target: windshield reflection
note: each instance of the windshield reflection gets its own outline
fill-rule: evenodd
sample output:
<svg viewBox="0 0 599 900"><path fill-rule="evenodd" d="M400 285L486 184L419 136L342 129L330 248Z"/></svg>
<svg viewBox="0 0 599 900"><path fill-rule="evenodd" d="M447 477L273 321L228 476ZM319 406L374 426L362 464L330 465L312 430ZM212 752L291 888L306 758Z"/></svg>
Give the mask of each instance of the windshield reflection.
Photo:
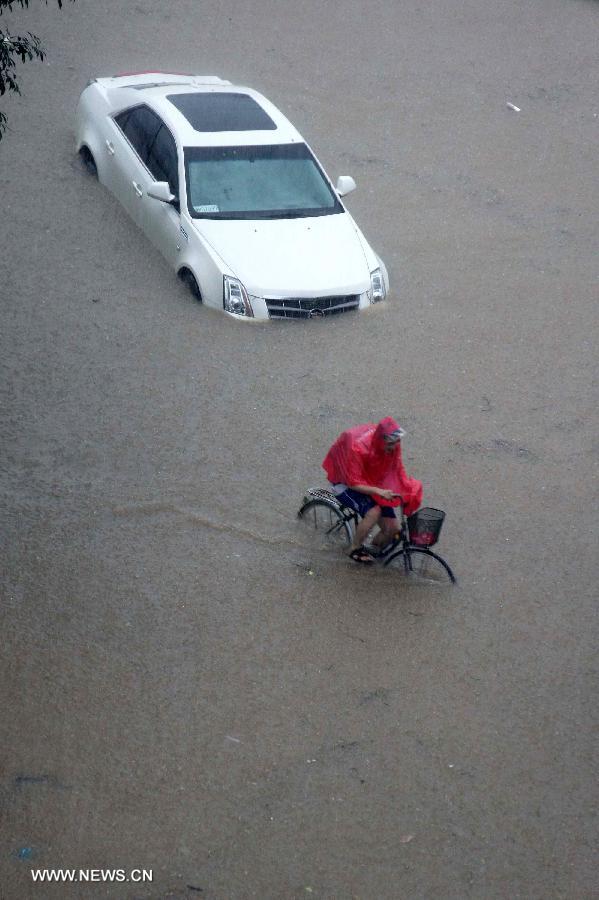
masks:
<svg viewBox="0 0 599 900"><path fill-rule="evenodd" d="M304 144L262 146L185 148L185 165L189 213L195 218L238 219L273 218L321 216L342 212L342 207L309 148Z"/></svg>

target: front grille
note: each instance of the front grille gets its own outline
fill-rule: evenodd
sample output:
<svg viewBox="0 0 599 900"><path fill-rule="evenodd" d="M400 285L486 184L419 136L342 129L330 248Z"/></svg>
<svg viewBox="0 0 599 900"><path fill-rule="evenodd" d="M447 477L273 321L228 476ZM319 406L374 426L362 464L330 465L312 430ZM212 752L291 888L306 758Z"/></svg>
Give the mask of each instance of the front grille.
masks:
<svg viewBox="0 0 599 900"><path fill-rule="evenodd" d="M270 318L306 318L332 315L349 311L358 308L360 295L346 295L342 296L311 298L300 298L266 299L266 304Z"/></svg>

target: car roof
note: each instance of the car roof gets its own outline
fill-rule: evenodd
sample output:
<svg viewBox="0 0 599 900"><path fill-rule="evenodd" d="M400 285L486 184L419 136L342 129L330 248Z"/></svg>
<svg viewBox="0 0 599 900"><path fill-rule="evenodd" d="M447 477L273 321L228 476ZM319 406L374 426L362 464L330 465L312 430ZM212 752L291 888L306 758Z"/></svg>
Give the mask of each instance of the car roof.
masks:
<svg viewBox="0 0 599 900"><path fill-rule="evenodd" d="M235 85L216 76L188 75L148 72L94 79L97 86L107 97L112 115L135 105L146 104L162 118L182 145L191 147L274 144L302 142L303 138L285 116L265 97L251 88Z"/></svg>

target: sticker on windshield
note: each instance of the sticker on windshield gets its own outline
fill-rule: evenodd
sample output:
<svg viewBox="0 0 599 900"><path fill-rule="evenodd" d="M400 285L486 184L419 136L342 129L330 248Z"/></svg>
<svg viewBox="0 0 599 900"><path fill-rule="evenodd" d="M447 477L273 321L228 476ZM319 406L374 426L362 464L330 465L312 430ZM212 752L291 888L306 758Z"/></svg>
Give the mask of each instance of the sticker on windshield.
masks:
<svg viewBox="0 0 599 900"><path fill-rule="evenodd" d="M214 213L220 211L218 205L211 204L207 205L194 206L194 210L199 213Z"/></svg>

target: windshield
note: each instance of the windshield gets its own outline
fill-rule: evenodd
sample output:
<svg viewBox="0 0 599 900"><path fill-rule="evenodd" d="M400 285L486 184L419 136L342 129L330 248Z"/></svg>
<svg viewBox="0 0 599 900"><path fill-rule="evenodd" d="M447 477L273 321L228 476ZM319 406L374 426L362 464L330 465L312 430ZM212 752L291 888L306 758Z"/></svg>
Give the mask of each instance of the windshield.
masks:
<svg viewBox="0 0 599 900"><path fill-rule="evenodd" d="M342 207L309 149L305 144L278 145L242 147L206 147L185 149L185 165L189 213L196 218L233 219L247 219L318 216L343 212Z"/></svg>

